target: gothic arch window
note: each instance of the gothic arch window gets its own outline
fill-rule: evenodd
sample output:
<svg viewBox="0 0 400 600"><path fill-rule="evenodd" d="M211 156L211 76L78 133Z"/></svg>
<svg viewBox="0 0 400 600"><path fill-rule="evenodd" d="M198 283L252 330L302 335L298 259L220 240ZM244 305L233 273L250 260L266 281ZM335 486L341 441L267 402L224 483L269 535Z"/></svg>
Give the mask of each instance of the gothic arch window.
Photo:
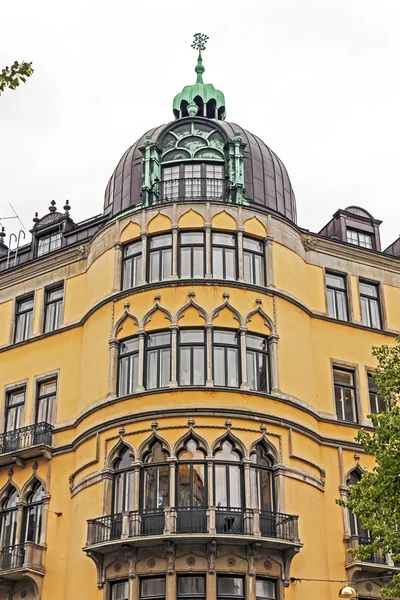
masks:
<svg viewBox="0 0 400 600"><path fill-rule="evenodd" d="M199 446L195 439L190 438L185 444L183 449L178 453L177 476L176 484L177 488L176 493L178 517L178 532L207 532L206 513L208 504L207 497L207 466L205 460L205 453Z"/></svg>
<svg viewBox="0 0 400 600"><path fill-rule="evenodd" d="M371 536L369 531L363 528L360 517L349 510L350 528L350 534L353 536L357 536L365 540L369 540ZM355 485L361 480L361 474L359 470L355 469L350 473L346 483L348 486Z"/></svg>
<svg viewBox="0 0 400 600"><path fill-rule="evenodd" d="M250 455L251 464L250 473L250 496L251 508L256 508L265 511L273 512L275 508L275 498L273 476L273 458L268 454L267 450L263 444L258 443L253 451Z"/></svg>
<svg viewBox="0 0 400 600"><path fill-rule="evenodd" d="M41 484L38 480L27 497L27 504L24 510L24 530L25 528L24 539L25 542L29 541L40 545L42 526L43 500L44 491Z"/></svg>
<svg viewBox="0 0 400 600"><path fill-rule="evenodd" d="M17 490L13 487L10 487L8 494L1 504L1 547L5 553L9 552L10 547L14 546L17 542L16 536L17 534L17 522L18 514L17 503L19 499L17 494Z"/></svg>
<svg viewBox="0 0 400 600"><path fill-rule="evenodd" d="M216 526L218 532L235 533L243 533L243 510L244 500L243 471L241 461L242 456L235 447L233 442L229 439L225 439L215 453L214 472L214 500L216 508Z"/></svg>
<svg viewBox="0 0 400 600"><path fill-rule="evenodd" d="M130 450L127 446L123 446L120 451L119 454L114 463L113 499L113 515L128 511L133 509L134 503L134 471L132 465L133 458Z"/></svg>

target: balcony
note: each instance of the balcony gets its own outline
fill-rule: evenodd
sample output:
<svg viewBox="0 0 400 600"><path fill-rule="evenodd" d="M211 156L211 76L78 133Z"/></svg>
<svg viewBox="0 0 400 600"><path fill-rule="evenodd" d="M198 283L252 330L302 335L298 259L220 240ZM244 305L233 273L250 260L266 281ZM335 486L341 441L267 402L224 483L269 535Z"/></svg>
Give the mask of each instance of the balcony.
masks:
<svg viewBox="0 0 400 600"><path fill-rule="evenodd" d="M49 459L51 450L53 433L53 426L45 422L42 422L0 434L0 466L14 462L22 467L26 459L34 458L42 455Z"/></svg>
<svg viewBox="0 0 400 600"><path fill-rule="evenodd" d="M153 185L151 204L155 204L179 201L191 202L195 201L226 201L230 198L228 193L229 185L227 180L219 178L182 178L180 179L175 179L159 181Z"/></svg>
<svg viewBox="0 0 400 600"><path fill-rule="evenodd" d="M357 548L361 545L367 545L373 542L371 538L355 536L351 536L345 543L347 552L346 553L346 568L352 573L359 571L378 572L383 573L386 571L400 571L400 566L398 563L394 563L389 554L385 554L380 552L376 552L364 559L360 559L356 558L349 553L348 550Z"/></svg>
<svg viewBox="0 0 400 600"><path fill-rule="evenodd" d="M16 580L21 579L27 574L43 576L44 572L44 556L45 548L32 542L27 542L24 544L17 544L0 549L0 577L9 580Z"/></svg>
<svg viewBox="0 0 400 600"><path fill-rule="evenodd" d="M133 511L100 517L88 521L88 530L86 551L94 550L104 553L114 550L121 541L137 546L155 543L154 538L168 539L177 543L182 542L187 543L189 537L199 542L226 538L226 543L232 535L236 544L245 544L256 541L270 548L285 550L301 547L298 535L298 516L255 509L202 507L194 508L176 508L165 507L165 509Z"/></svg>

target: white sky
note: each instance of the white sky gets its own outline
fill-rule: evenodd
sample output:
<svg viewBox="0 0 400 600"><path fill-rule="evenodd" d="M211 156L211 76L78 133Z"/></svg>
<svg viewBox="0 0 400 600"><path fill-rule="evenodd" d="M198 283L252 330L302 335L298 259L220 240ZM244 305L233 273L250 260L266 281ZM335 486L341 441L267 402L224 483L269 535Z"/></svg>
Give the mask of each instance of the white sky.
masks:
<svg viewBox="0 0 400 600"><path fill-rule="evenodd" d="M236 122L264 140L282 159L288 170L297 199L299 225L318 232L336 210L352 204L361 205L382 221L381 233L383 249L397 238L400 233L398 179L400 113L400 4L399 0L210 0L175 2L168 0L89 0L70 0L61 4L50 0L22 0L1 5L0 68L16 60L34 61L35 74L18 91L6 91L0 98L0 218L11 214L10 201L29 230L36 210L42 217L53 198L60 209L68 197L75 222L102 212L105 186L123 152L148 129L172 119L172 99L184 86L195 81L196 52L190 48L195 31L209 34L208 48L204 54L205 82L212 83L226 94L227 120ZM14 221L2 221L9 233L19 228Z"/></svg>

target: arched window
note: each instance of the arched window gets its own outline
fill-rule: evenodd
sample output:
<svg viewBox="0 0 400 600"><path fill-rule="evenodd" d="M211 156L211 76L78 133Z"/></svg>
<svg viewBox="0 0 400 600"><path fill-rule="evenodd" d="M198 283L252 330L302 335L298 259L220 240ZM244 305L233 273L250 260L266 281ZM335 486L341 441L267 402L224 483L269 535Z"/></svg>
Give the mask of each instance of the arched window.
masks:
<svg viewBox="0 0 400 600"><path fill-rule="evenodd" d="M214 489L215 505L217 510L216 517L216 526L218 532L232 533L243 533L243 475L241 461L241 456L231 441L225 440L222 444L221 449L215 453L214 474Z"/></svg>
<svg viewBox="0 0 400 600"><path fill-rule="evenodd" d="M113 493L113 513L114 515L134 509L134 473L132 465L132 460L133 460L130 449L127 447L123 447L114 463L114 468L115 472L114 476Z"/></svg>
<svg viewBox="0 0 400 600"><path fill-rule="evenodd" d="M184 449L178 454L177 477L177 499L178 521L177 528L179 532L206 532L207 528L206 523L206 510L208 505L207 496L207 469L205 461L205 454L198 446L195 440L191 439L186 442Z"/></svg>
<svg viewBox="0 0 400 600"><path fill-rule="evenodd" d="M168 505L169 499L169 467L167 462L168 454L159 441L155 441L144 458L144 464L142 472L141 499L141 508L143 512L142 519L142 528L143 534L162 534L164 525L164 507Z"/></svg>
<svg viewBox="0 0 400 600"><path fill-rule="evenodd" d="M252 465L250 471L250 496L251 508L257 508L263 511L269 511L273 513L275 506L273 479L272 466L273 468L273 461L271 457L267 452L265 447L261 444L257 444L253 453L251 453L250 458Z"/></svg>
<svg viewBox="0 0 400 600"><path fill-rule="evenodd" d="M18 512L17 507L18 497L16 489L13 486L9 491L8 495L3 501L1 508L1 545L3 552L7 553L7 549L16 544L17 518Z"/></svg>
<svg viewBox="0 0 400 600"><path fill-rule="evenodd" d="M350 521L350 529L351 535L360 537L362 541L366 543L371 537L370 532L362 527L361 520L359 516L349 511ZM361 479L361 474L356 470L351 472L347 481L347 485L356 485Z"/></svg>
<svg viewBox="0 0 400 600"><path fill-rule="evenodd" d="M25 508L25 542L28 541L40 544L41 533L42 529L42 517L43 497L44 491L39 481L38 481L29 494L27 498L27 505Z"/></svg>

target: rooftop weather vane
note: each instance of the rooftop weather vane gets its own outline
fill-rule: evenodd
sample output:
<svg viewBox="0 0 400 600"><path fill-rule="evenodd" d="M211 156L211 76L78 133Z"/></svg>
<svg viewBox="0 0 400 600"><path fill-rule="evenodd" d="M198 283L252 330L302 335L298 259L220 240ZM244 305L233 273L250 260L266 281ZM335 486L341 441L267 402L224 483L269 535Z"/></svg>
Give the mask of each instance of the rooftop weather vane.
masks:
<svg viewBox="0 0 400 600"><path fill-rule="evenodd" d="M199 51L199 57L201 57L201 50L205 50L207 42L209 38L210 37L206 35L201 33L197 33L195 34L194 35L194 40L191 46L194 49L198 49Z"/></svg>

